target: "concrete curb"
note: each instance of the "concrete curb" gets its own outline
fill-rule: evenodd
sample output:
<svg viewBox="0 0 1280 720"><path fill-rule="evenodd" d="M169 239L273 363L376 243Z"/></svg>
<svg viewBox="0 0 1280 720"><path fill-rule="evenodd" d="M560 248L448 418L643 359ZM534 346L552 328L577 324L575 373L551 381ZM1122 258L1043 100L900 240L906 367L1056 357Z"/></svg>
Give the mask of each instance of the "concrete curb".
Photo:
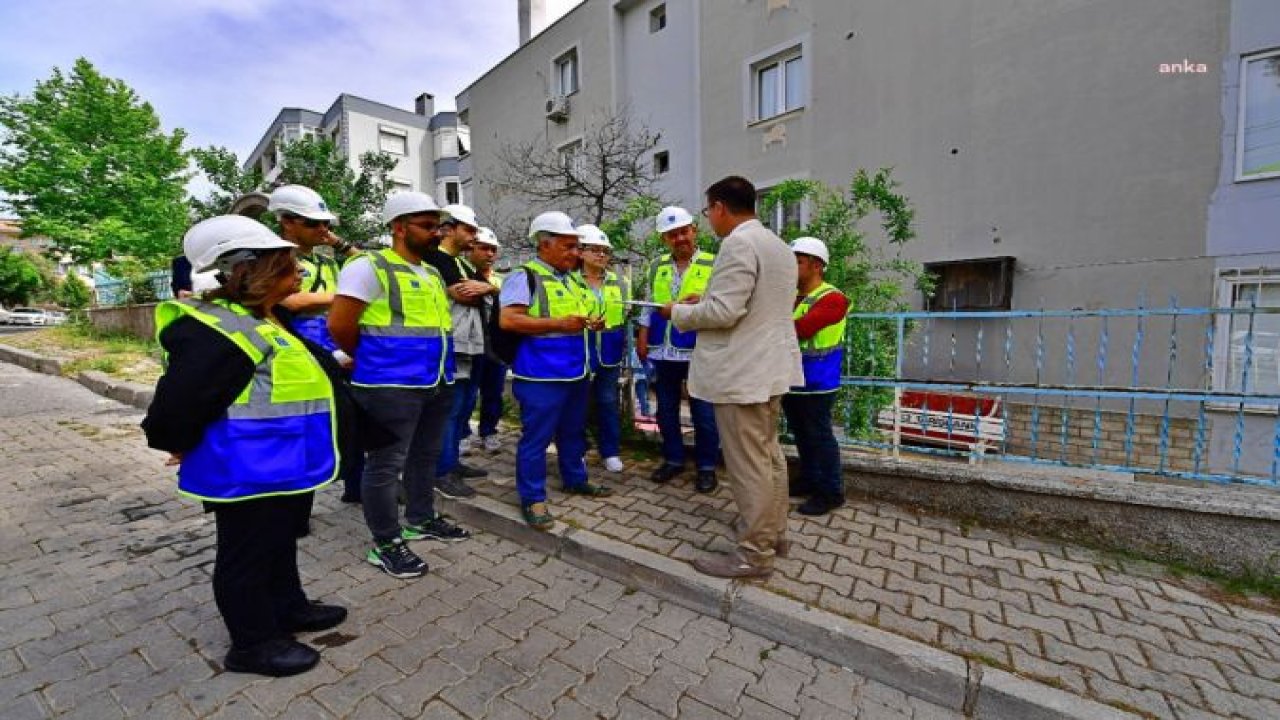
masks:
<svg viewBox="0 0 1280 720"><path fill-rule="evenodd" d="M64 362L53 358L49 358L27 351L5 345L0 345L0 361L17 365L41 373L51 375L62 375Z"/></svg>
<svg viewBox="0 0 1280 720"><path fill-rule="evenodd" d="M76 381L98 394L144 410L148 408L153 398L154 392L153 388L135 383L115 379L103 373L95 371L83 371L76 376Z"/></svg>
<svg viewBox="0 0 1280 720"><path fill-rule="evenodd" d="M1106 705L972 661L961 656L817 609L750 584L711 578L696 572L689 564L559 522L551 532L540 532L526 526L517 507L480 495L466 501L444 501L449 512L471 527L485 530L694 611L715 617L777 642L804 648L808 652L919 698L975 718L1002 720L1104 720L1138 717Z"/></svg>
<svg viewBox="0 0 1280 720"><path fill-rule="evenodd" d="M153 387L116 379L98 371L84 371L77 374L74 379L94 393L143 410L149 407L154 394ZM0 362L6 362L48 375L63 376L67 362L58 359L45 357L38 354L4 345L0 345Z"/></svg>

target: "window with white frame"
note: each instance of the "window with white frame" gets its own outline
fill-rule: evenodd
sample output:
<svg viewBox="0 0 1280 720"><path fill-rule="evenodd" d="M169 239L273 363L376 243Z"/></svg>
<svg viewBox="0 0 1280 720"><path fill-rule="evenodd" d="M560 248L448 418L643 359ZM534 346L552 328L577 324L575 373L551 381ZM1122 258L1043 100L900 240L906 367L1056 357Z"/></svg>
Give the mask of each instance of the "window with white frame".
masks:
<svg viewBox="0 0 1280 720"><path fill-rule="evenodd" d="M1239 132L1237 138L1237 180L1250 180L1280 176L1280 49L1242 58L1241 67Z"/></svg>
<svg viewBox="0 0 1280 720"><path fill-rule="evenodd" d="M577 48L573 48L556 58L553 65L556 93L560 95L570 95L577 92L579 88L578 54Z"/></svg>
<svg viewBox="0 0 1280 720"><path fill-rule="evenodd" d="M408 155L408 145L407 132L399 129L385 126L379 126L379 131L378 135L380 151L392 154L401 155Z"/></svg>
<svg viewBox="0 0 1280 720"><path fill-rule="evenodd" d="M1215 362L1220 368L1217 385L1221 391L1266 394L1280 394L1280 313L1268 311L1280 308L1280 270L1265 272L1228 271L1223 274L1220 288L1222 305L1241 312L1221 316L1219 321L1220 353Z"/></svg>
<svg viewBox="0 0 1280 720"><path fill-rule="evenodd" d="M764 198L773 188L757 189L757 200L758 218L762 224L777 233L781 233L788 227L797 228L803 226L804 222L805 209L803 201L787 203L779 203L766 211Z"/></svg>
<svg viewBox="0 0 1280 720"><path fill-rule="evenodd" d="M769 59L755 63L751 67L753 110L753 120L763 120L802 108L805 103L806 88L805 59L801 52L801 48L797 46Z"/></svg>
<svg viewBox="0 0 1280 720"><path fill-rule="evenodd" d="M582 143L579 139L559 146L558 150L561 167L568 173L574 175L581 175L585 169L585 158L582 151Z"/></svg>

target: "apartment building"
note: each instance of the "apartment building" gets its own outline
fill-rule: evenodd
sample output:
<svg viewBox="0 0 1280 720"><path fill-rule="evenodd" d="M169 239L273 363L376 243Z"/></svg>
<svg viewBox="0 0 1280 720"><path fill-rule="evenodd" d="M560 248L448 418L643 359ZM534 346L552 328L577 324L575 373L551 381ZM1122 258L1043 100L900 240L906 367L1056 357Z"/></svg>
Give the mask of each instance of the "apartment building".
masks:
<svg viewBox="0 0 1280 720"><path fill-rule="evenodd" d="M323 113L301 108L282 108L244 163L245 169L257 166L270 186L280 173L280 146L305 137L322 137L333 141L357 173L360 155L370 151L386 152L398 161L390 176L391 183L398 189L425 191L444 202L463 202L463 197L458 168L458 157L468 151L470 129L459 123L456 112L434 112L434 97L425 93L416 98L414 111L410 111L343 93Z"/></svg>
<svg viewBox="0 0 1280 720"><path fill-rule="evenodd" d="M743 174L763 190L793 177L846 186L854 169L890 167L915 206L918 236L903 252L936 272L940 286L933 298L913 297L916 307L963 310L1085 309L1280 305L1280 30L1280 9L1271 0L1069 0L920 3L878 0L586 0L461 91L457 107L476 138L460 172L481 213L512 201L489 194L498 147L511 138L542 138L553 147L568 147L599 112L625 107L663 137L653 159L666 169L660 188L668 198L697 209L705 185L727 174ZM1017 332L1005 346L1005 325L987 322L983 346L971 320L935 324L935 333L961 349L942 366L917 353L904 359L908 374L1024 381L1030 376L1083 382L1086 364L1099 384L1228 388L1239 381L1243 332L1221 317L1169 327L1167 317L1140 328L1132 321L1111 321L1109 365L1097 373L1098 327ZM1210 408L1213 465L1235 464L1234 447L1258 448L1257 469L1270 462L1275 417L1242 420L1232 408ZM1280 392L1280 326L1254 327L1255 372L1250 392ZM1183 443L1203 422L1187 404L1171 410L1166 442ZM776 227L807 218L809 207L780 208L764 221ZM1139 426L1162 422L1157 403L1138 403ZM1212 366L1204 360L1206 323L1212 336ZM1121 402L1106 422L1126 423ZM1246 427L1242 444L1228 425Z"/></svg>

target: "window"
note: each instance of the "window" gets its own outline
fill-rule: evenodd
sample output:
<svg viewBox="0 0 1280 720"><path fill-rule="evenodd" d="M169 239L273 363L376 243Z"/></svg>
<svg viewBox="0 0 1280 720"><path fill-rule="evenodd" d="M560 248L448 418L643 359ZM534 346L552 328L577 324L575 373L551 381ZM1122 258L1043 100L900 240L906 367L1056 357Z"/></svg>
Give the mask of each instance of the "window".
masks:
<svg viewBox="0 0 1280 720"><path fill-rule="evenodd" d="M378 135L380 151L400 155L408 155L407 132L394 128L384 126L380 126Z"/></svg>
<svg viewBox="0 0 1280 720"><path fill-rule="evenodd" d="M1242 314L1220 316L1219 326L1225 333L1224 341L1226 346L1225 371L1218 379L1222 391L1267 394L1280 393L1280 314L1247 312ZM1248 311L1255 308L1280 308L1280 274L1268 273L1230 271L1223 276L1222 303L1233 309Z"/></svg>
<svg viewBox="0 0 1280 720"><path fill-rule="evenodd" d="M468 140L467 136L459 132L456 138L457 142L457 150L458 156L464 156L469 153Z"/></svg>
<svg viewBox="0 0 1280 720"><path fill-rule="evenodd" d="M452 181L445 181L445 194L446 204L457 204L461 202L459 190L459 183Z"/></svg>
<svg viewBox="0 0 1280 720"><path fill-rule="evenodd" d="M928 263L924 263L924 269L937 277L933 294L925 297L925 310L932 311L972 310L1011 310L1012 283L1015 258L1007 256L1000 257Z"/></svg>
<svg viewBox="0 0 1280 720"><path fill-rule="evenodd" d="M556 93L562 95L570 95L577 92L579 88L578 63L577 49L575 47L554 60L554 72Z"/></svg>
<svg viewBox="0 0 1280 720"><path fill-rule="evenodd" d="M783 203L776 205L767 212L764 208L764 198L773 188L757 189L757 206L761 223L775 232L780 234L788 227L801 227L804 223L804 207L802 202Z"/></svg>
<svg viewBox="0 0 1280 720"><path fill-rule="evenodd" d="M1237 180L1249 180L1280 176L1280 49L1241 59L1241 94L1239 128L1237 139Z"/></svg>
<svg viewBox="0 0 1280 720"><path fill-rule="evenodd" d="M649 16L651 33L657 33L665 28L667 20L665 3L656 6L651 12Z"/></svg>
<svg viewBox="0 0 1280 720"><path fill-rule="evenodd" d="M580 175L585 171L585 158L582 152L582 144L580 140L576 140L561 146L558 151L562 168L569 174Z"/></svg>
<svg viewBox="0 0 1280 720"><path fill-rule="evenodd" d="M670 169L670 157L668 151L661 151L654 154L654 175L660 175L668 173Z"/></svg>
<svg viewBox="0 0 1280 720"><path fill-rule="evenodd" d="M754 109L754 120L762 120L801 108L804 104L805 96L805 70L804 59L798 48L792 50L781 56L758 63L752 66Z"/></svg>

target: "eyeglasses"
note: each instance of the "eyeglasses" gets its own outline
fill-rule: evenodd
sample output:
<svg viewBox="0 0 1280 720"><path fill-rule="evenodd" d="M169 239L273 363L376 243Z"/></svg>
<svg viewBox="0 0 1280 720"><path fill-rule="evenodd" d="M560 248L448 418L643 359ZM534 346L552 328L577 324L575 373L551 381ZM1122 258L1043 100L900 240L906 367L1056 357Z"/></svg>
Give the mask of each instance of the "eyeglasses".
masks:
<svg viewBox="0 0 1280 720"><path fill-rule="evenodd" d="M299 222L304 226L308 228L314 228L322 226L327 227L331 226L331 221L308 218L300 216L291 216L293 220Z"/></svg>
<svg viewBox="0 0 1280 720"><path fill-rule="evenodd" d="M590 247L584 247L581 249L585 252L589 252L597 254L611 255L611 250L607 248L596 246Z"/></svg>
<svg viewBox="0 0 1280 720"><path fill-rule="evenodd" d="M442 230L442 226L438 223L431 222L431 223L406 222L405 224L410 227L416 228L427 233L437 233Z"/></svg>

